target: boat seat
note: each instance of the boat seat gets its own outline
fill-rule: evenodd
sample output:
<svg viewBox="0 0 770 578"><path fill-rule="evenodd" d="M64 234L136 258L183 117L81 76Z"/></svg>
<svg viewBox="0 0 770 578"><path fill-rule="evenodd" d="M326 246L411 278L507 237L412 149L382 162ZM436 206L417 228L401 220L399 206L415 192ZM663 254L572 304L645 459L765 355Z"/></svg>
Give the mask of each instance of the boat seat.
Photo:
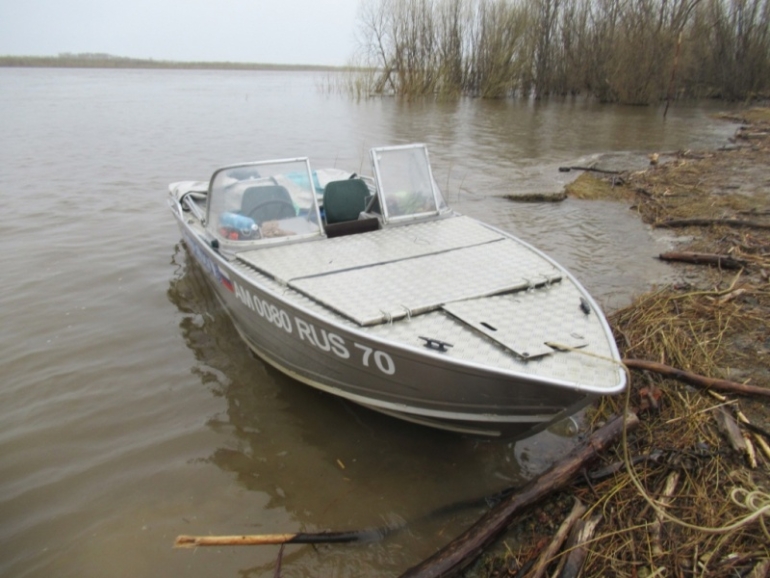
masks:
<svg viewBox="0 0 770 578"><path fill-rule="evenodd" d="M260 226L267 221L289 218L296 216L296 210L288 190L280 185L266 185L264 186L253 186L244 190L241 205L241 214L251 217Z"/></svg>
<svg viewBox="0 0 770 578"><path fill-rule="evenodd" d="M361 212L365 211L370 192L365 182L357 178L329 182L324 189L323 201L326 223L331 224L357 220Z"/></svg>
<svg viewBox="0 0 770 578"><path fill-rule="evenodd" d="M326 223L325 232L327 237L331 238L356 234L374 231L380 229L380 220L373 217L350 221L346 221L330 224Z"/></svg>

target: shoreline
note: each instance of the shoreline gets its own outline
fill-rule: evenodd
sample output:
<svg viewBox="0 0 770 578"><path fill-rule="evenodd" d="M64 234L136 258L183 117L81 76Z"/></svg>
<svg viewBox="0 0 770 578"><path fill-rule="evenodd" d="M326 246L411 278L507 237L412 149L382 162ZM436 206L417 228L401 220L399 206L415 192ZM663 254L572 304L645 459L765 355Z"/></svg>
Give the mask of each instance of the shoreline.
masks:
<svg viewBox="0 0 770 578"><path fill-rule="evenodd" d="M485 578L526 576L577 498L588 509L583 518L599 520L593 540L582 547L584 555L583 576L766 576L770 569L770 541L767 534L767 514L749 519L753 506L735 498L750 493L770 499L770 408L766 396L720 395L644 369L629 360L647 360L708 377L770 389L770 128L770 108L755 108L721 117L741 123L728 148L651 155L648 169L607 175L586 171L566 188L566 197L622 201L652 228L675 228L678 253L717 255L716 261L671 261L679 281L652 289L608 317L623 357L632 369L628 400L642 424L624 440L602 454L592 470L574 479L566 489L552 494L524 515L517 517L468 575ZM625 396L603 399L590 412L590 431L624 411ZM566 550L543 561L555 568L566 556Z"/></svg>
<svg viewBox="0 0 770 578"><path fill-rule="evenodd" d="M155 69L178 70L228 70L261 71L348 71L350 67L325 65L252 63L232 62L189 62L117 57L106 55L97 55L85 57L76 55L66 56L0 56L0 68L81 68L104 69Z"/></svg>

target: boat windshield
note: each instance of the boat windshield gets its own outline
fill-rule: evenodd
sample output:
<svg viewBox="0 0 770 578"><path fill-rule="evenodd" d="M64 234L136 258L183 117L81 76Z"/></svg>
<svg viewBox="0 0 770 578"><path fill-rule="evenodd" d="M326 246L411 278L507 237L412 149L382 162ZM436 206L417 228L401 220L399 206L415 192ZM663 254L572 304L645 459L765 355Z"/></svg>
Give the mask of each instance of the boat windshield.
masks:
<svg viewBox="0 0 770 578"><path fill-rule="evenodd" d="M443 198L433 178L431 170L426 146L421 144L376 148L371 151L374 171L382 207L382 214L386 220L406 220L438 214L440 210L447 208Z"/></svg>
<svg viewBox="0 0 770 578"><path fill-rule="evenodd" d="M301 236L319 235L321 231L316 195L317 191L307 158L262 162L226 167L215 172L209 184L207 227L210 232L225 241L254 241Z"/></svg>

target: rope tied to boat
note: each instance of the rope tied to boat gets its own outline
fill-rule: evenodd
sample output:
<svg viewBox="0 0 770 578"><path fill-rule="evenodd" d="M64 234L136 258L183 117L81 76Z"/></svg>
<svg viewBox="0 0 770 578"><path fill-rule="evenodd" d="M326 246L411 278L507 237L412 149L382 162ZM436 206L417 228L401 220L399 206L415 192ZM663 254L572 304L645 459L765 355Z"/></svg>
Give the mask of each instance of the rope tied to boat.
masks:
<svg viewBox="0 0 770 578"><path fill-rule="evenodd" d="M709 534L726 534L740 529L758 519L763 532L770 542L770 534L765 523L765 518L770 517L770 494L757 489L750 480L746 480L746 484L753 488L749 490L740 486L733 488L730 493L730 498L733 503L750 513L732 523L722 526L710 527L691 524L667 512L664 506L654 499L644 487L635 470L629 454L626 420L630 406L631 377L630 370L625 364L621 363L626 373L628 385L624 403L624 419L622 435L623 458L631 481L641 496L645 500L661 519L664 519L681 527Z"/></svg>
<svg viewBox="0 0 770 578"><path fill-rule="evenodd" d="M570 346L552 341L546 341L545 345L559 351L573 352L600 360L605 361L618 366L622 369L626 369L626 367L621 360L610 357L585 350L586 349ZM630 376L628 381L630 382Z"/></svg>
<svg viewBox="0 0 770 578"><path fill-rule="evenodd" d="M642 484L635 471L634 466L629 454L626 417L629 413L630 408L631 376L630 369L622 361L588 351L552 342L545 342L548 346L580 354L619 365L625 373L627 378L626 395L624 405L624 412L622 438L623 456L630 479L641 496L661 518L685 528L710 534L725 534L739 529L753 522L758 520L766 538L770 541L770 532L765 522L770 518L770 494L760 490L749 480L744 481L751 489L740 486L733 488L730 493L730 500L736 505L749 513L732 523L723 526L713 527L708 527L691 524L669 513L654 499L649 494Z"/></svg>

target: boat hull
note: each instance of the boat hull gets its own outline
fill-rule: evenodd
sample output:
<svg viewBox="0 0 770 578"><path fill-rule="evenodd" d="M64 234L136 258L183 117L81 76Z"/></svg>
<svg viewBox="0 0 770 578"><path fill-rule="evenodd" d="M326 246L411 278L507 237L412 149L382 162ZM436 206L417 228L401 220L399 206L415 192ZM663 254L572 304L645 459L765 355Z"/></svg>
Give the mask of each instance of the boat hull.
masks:
<svg viewBox="0 0 770 578"><path fill-rule="evenodd" d="M415 423L458 432L490 436L519 436L537 431L577 411L595 398L595 393L493 368L455 360L434 349L426 348L421 351L370 335L351 325L329 320L284 298L280 292L257 283L212 248L177 215L186 245L202 268L245 343L261 358L287 375L303 383L371 409Z"/></svg>

